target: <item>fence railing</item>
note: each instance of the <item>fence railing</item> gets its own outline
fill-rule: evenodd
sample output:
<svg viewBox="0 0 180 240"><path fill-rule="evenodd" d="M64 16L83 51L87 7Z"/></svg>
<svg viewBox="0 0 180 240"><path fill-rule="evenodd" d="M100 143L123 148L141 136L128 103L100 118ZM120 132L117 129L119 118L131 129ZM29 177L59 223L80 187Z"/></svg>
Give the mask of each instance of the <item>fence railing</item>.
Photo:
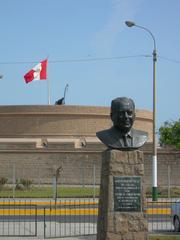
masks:
<svg viewBox="0 0 180 240"><path fill-rule="evenodd" d="M4 202L4 203L0 205L0 236L28 236L37 236L37 207L36 205L32 205L16 203L15 202L11 204L8 202Z"/></svg>

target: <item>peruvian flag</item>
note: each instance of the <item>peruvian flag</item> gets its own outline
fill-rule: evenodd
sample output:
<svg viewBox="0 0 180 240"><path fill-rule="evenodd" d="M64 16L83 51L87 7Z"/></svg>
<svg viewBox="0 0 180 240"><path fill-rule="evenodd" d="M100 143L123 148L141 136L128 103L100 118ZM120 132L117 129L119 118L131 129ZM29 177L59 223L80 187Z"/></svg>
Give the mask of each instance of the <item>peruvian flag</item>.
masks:
<svg viewBox="0 0 180 240"><path fill-rule="evenodd" d="M27 73L24 76L25 82L28 83L35 80L46 80L47 78L47 59L42 61L34 67Z"/></svg>

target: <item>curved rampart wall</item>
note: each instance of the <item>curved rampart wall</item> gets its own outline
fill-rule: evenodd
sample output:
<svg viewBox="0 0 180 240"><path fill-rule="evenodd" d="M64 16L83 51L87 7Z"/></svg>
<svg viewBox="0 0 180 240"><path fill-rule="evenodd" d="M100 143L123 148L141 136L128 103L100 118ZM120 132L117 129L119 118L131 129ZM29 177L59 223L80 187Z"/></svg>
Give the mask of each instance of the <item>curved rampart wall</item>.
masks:
<svg viewBox="0 0 180 240"><path fill-rule="evenodd" d="M40 137L44 136L61 137L94 136L97 131L108 128L112 125L109 115L110 111L109 107L83 106L72 106L68 105L52 106L30 106L0 106L0 138L4 138L33 137ZM140 129L148 132L149 136L149 141L152 141L152 112L145 110L136 110L136 120L134 124L134 128Z"/></svg>

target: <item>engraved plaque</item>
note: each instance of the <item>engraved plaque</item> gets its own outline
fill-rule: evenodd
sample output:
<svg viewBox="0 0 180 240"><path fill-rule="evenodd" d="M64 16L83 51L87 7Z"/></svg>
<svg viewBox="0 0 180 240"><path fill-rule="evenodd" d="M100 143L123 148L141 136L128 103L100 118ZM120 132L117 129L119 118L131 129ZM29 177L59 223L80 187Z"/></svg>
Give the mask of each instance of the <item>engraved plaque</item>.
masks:
<svg viewBox="0 0 180 240"><path fill-rule="evenodd" d="M127 176L123 177L118 176L120 177L114 177L114 211L127 212L140 212L141 210L141 177L137 176L131 177Z"/></svg>

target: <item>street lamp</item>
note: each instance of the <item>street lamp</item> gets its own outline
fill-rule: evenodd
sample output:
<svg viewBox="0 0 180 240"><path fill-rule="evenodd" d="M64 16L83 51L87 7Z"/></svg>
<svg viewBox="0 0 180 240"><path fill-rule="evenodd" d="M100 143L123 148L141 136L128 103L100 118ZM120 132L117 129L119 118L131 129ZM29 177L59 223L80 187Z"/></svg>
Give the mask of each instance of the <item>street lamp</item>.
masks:
<svg viewBox="0 0 180 240"><path fill-rule="evenodd" d="M134 22L130 21L126 21L125 23L128 27L132 27L134 26L142 29L149 33L151 36L152 37L154 46L152 55L153 57L153 150L152 169L152 199L153 201L157 201L158 197L157 180L157 154L156 135L156 63L157 59L156 44L155 38L151 31L148 29L142 26L136 25Z"/></svg>

